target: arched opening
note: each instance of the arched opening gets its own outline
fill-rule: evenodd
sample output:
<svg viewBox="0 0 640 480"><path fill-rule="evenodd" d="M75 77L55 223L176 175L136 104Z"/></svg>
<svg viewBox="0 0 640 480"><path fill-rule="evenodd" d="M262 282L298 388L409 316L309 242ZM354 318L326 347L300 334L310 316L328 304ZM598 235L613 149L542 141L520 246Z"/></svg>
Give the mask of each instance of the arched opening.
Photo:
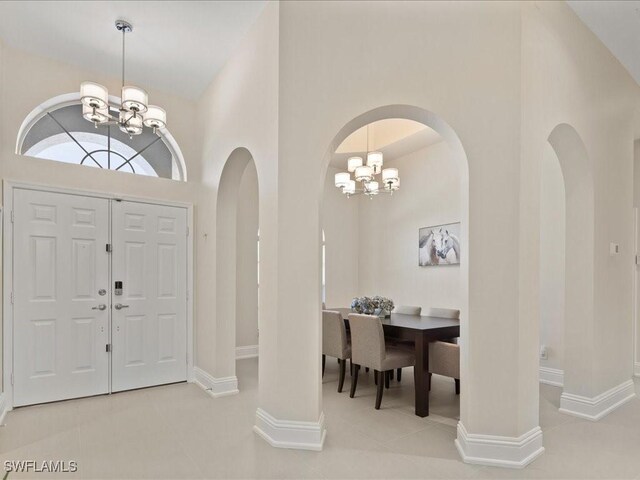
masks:
<svg viewBox="0 0 640 480"><path fill-rule="evenodd" d="M540 383L562 388L563 382L565 310L565 254L567 245L566 234L566 197L562 170L557 155L550 143L546 142L540 166L540 195L539 282L540 294L539 298L540 326Z"/></svg>
<svg viewBox="0 0 640 480"><path fill-rule="evenodd" d="M238 148L232 152L224 166L220 181L217 200L216 241L216 306L218 363L216 368L222 377L236 376L236 359L243 360L257 357L258 349L259 242L258 219L258 177L255 163L249 151L244 148ZM239 375L241 378L243 369L239 367ZM245 381L243 388L248 387Z"/></svg>
<svg viewBox="0 0 640 480"><path fill-rule="evenodd" d="M461 397L456 396L454 378L433 377L430 410L454 425L463 413L469 389L465 387L466 369L465 365L468 310L469 235L468 230L468 169L467 158L459 138L449 125L433 113L417 107L402 105L392 105L374 109L351 120L336 135L325 158L320 216L322 229L326 232L326 306L332 310L340 308L348 311L353 297L378 295L388 297L397 305L413 305L422 307L423 315L429 314L429 308L445 308L460 311L460 338L458 354ZM400 189L389 194L347 196L334 185L335 173L347 172L348 158L362 156L366 164L367 152L380 151L383 155L383 168L397 168L402 183ZM421 266L419 260L420 230L429 227L437 227L450 232L454 229L461 248L457 260L447 254L440 265ZM388 408L414 412L414 382L411 370L407 370L399 384L395 378L385 394L389 400ZM334 361L327 361L324 382L324 398L335 395L338 370ZM363 396L376 397L372 391L374 380L372 375L361 376ZM331 416L331 407L343 398L325 402L324 414ZM349 384L348 369L345 385Z"/></svg>
<svg viewBox="0 0 640 480"><path fill-rule="evenodd" d="M112 125L96 126L84 119L79 93L74 93L55 97L43 103L29 113L20 127L16 143L16 154L61 162L170 179L186 181L186 167L179 146L166 127L159 129L155 132L145 129L140 135L130 136ZM119 99L110 96L111 105L116 105Z"/></svg>
<svg viewBox="0 0 640 480"><path fill-rule="evenodd" d="M541 300L555 302L556 319L560 310L564 320L562 342L558 348L563 352L556 352L560 362L557 368L563 372L562 381L564 392L560 403L561 410L571 414L571 408L565 405L565 394L592 396L593 374L591 363L585 360L593 344L592 340L594 315L594 246L595 242L594 207L594 186L592 166L582 139L573 127L567 124L560 124L554 128L548 138L550 148L542 167L556 171L555 180L547 178L546 191L553 198L564 195L564 205L558 205L554 213L548 213L554 206L545 204L550 198L541 199L541 206L547 210L546 220L541 219L541 235L546 232L550 237L541 236L541 262L548 255L558 255L559 251L564 250L564 268L555 268L556 275L562 275L564 269L564 291L563 306L558 306L558 292L553 293L555 301L543 296L545 290L559 285L558 279L550 285L541 286ZM548 319L541 316L541 328L549 330ZM552 164L557 161L562 177L562 183L558 178L558 168ZM548 280L541 264L541 281ZM549 305L541 306L542 314ZM564 218L559 214L564 206Z"/></svg>

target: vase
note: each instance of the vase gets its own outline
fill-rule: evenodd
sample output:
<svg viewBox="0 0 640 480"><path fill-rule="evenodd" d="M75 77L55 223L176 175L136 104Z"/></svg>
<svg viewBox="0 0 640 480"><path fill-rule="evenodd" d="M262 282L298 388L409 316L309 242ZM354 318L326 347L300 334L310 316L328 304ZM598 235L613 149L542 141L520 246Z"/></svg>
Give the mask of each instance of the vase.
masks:
<svg viewBox="0 0 640 480"><path fill-rule="evenodd" d="M383 309L377 308L376 310L375 308L374 315L375 315L381 318L390 318L390 312L387 311Z"/></svg>

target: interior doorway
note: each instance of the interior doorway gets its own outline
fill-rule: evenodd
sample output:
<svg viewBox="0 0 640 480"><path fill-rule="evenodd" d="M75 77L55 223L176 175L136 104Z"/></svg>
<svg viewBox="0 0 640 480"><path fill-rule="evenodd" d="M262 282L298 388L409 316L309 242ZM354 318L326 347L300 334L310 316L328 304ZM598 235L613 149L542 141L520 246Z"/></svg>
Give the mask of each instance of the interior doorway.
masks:
<svg viewBox="0 0 640 480"><path fill-rule="evenodd" d="M540 289L540 366L539 371L541 383L559 387L564 385L564 354L566 253L566 206L564 181L560 162L552 146L547 141L541 161L540 198L540 275L539 279Z"/></svg>
<svg viewBox="0 0 640 480"><path fill-rule="evenodd" d="M593 168L585 146L579 134L571 125L564 123L556 126L550 133L546 147L547 166L555 170L552 182L556 185L555 194L549 192L564 208L564 215L558 215L558 206L555 206L555 219L549 227L551 237L547 246L542 245L541 257L564 250L563 265L555 275L564 275L564 284L561 315L563 320L561 330L562 345L556 348L556 360L561 359L561 367L555 367L555 379L550 382L563 387L560 406L560 412L573 414L582 407L574 401L574 395L593 396L594 372L592 363L584 361L585 355L592 347L592 333L595 311L594 299L595 277L595 233ZM564 239L558 235L564 229ZM544 317L540 322L544 329ZM549 362L553 352L549 351ZM543 369L540 377L544 377Z"/></svg>
<svg viewBox="0 0 640 480"><path fill-rule="evenodd" d="M420 350L414 371L391 379L389 392L385 391L392 408L412 410L418 418L429 413L430 401L435 412L455 424L464 413L469 392L464 340L468 338L469 238L468 163L461 142L451 127L435 114L417 107L402 105L391 105L369 111L348 122L335 137L326 154L320 218L326 234L326 307L331 310L348 310L354 297L378 295L389 298L397 305L420 307L423 316L435 308L459 312L460 341L455 347L458 368L451 378L441 377L435 382L432 394L423 395L428 389L428 351ZM442 260L427 266L420 261L421 232L435 229L439 235L455 235L458 248L442 254ZM358 167L376 165L380 166L380 177L359 175ZM324 383L338 379L334 361L328 362ZM332 402L326 389L323 399ZM386 168L394 170L385 175Z"/></svg>
<svg viewBox="0 0 640 480"><path fill-rule="evenodd" d="M217 195L216 218L216 355L215 376L237 379L236 360L258 357L258 314L259 292L259 189L257 167L251 154L246 148L237 148L229 156L222 171ZM250 386L257 388L257 383L245 384L243 388Z"/></svg>

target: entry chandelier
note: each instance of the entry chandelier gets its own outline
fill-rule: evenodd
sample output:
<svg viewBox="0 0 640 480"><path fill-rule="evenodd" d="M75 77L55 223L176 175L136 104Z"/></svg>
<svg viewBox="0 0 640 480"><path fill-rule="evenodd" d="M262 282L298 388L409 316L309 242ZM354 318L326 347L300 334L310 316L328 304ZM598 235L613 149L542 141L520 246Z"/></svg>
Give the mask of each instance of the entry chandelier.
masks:
<svg viewBox="0 0 640 480"><path fill-rule="evenodd" d="M101 125L118 125L120 129L131 137L143 133L143 126L153 129L154 134L157 129L165 127L166 123L166 112L162 108L148 104L148 95L146 91L138 87L125 85L125 34L132 32L133 28L131 24L119 19L115 24L118 31L122 32L122 78L121 101L118 115L114 116L110 113L107 88L94 82L81 82L81 99L83 106L83 117L94 124L96 128Z"/></svg>
<svg viewBox="0 0 640 480"><path fill-rule="evenodd" d="M347 168L348 172L335 173L335 186L341 189L343 193L349 197L353 195L364 194L371 197L380 193L386 193L393 194L393 192L399 189L400 183L398 168L390 168L382 169L383 163L383 153L379 151L369 151L369 124L367 127L366 165L363 158L359 156L354 156L347 159ZM351 179L351 174L353 172L355 180ZM361 184L361 188L357 188L357 182ZM381 183L378 179L378 175L381 175Z"/></svg>

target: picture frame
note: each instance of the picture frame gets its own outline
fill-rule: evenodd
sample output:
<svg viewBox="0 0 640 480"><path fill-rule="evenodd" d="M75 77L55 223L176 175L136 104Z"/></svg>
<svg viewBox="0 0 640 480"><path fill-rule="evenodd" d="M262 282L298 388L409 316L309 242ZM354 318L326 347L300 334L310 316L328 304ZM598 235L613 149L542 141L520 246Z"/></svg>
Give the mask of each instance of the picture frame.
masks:
<svg viewBox="0 0 640 480"><path fill-rule="evenodd" d="M418 237L418 266L425 266L457 265L460 264L461 249L460 240L460 236L461 222L450 223L420 228Z"/></svg>

